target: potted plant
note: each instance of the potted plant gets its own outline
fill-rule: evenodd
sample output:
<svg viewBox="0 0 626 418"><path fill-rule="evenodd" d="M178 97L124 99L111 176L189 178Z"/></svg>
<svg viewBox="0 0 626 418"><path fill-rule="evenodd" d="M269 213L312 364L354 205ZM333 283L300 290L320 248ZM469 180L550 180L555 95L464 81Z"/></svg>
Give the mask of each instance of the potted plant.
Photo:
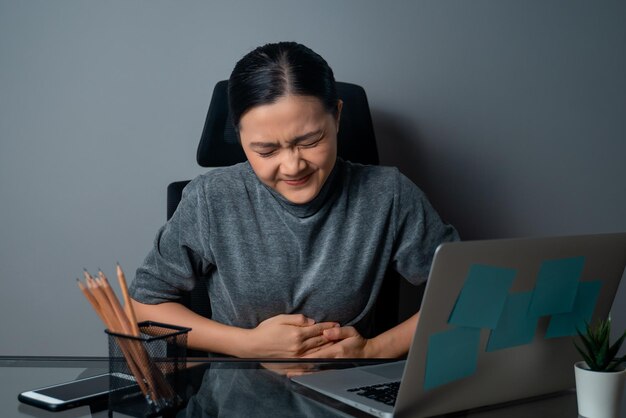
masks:
<svg viewBox="0 0 626 418"><path fill-rule="evenodd" d="M586 333L578 332L582 346L575 343L576 348L585 360L575 364L575 374L578 409L579 414L588 418L614 418L618 417L622 394L626 380L626 371L623 365L626 361L626 356L620 357L618 355L621 346L626 337L626 332L612 345L610 345L611 324L610 318L600 322L594 327L586 323Z"/></svg>

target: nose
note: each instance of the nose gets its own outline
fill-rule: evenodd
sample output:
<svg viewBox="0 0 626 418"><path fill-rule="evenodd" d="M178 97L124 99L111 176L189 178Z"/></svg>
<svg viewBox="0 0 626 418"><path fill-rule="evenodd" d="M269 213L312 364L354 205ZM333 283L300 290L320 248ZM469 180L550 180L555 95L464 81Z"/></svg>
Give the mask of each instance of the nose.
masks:
<svg viewBox="0 0 626 418"><path fill-rule="evenodd" d="M282 174L290 177L294 177L306 170L307 162L302 158L298 149L295 147L287 150L284 154L283 160L281 162L281 170Z"/></svg>

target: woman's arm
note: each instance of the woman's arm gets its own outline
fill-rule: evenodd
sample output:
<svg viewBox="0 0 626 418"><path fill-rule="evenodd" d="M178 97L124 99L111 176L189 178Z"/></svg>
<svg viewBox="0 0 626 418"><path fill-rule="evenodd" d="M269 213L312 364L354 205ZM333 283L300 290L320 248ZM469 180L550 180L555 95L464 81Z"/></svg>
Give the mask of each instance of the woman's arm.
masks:
<svg viewBox="0 0 626 418"><path fill-rule="evenodd" d="M408 353L419 319L420 313L418 312L405 321L372 339L369 340L372 347L372 357L378 357L393 358L402 356Z"/></svg>
<svg viewBox="0 0 626 418"><path fill-rule="evenodd" d="M171 323L193 329L189 332L187 344L190 348L219 353L242 358L285 358L298 357L331 344L328 339L323 335L324 331L338 325L332 322L316 323L311 319L299 314L289 315L279 315L268 319L260 323L256 328L248 329L225 325L197 314L177 302L168 302L154 305L141 303L133 300L133 307L139 321L151 320L156 322Z"/></svg>
<svg viewBox="0 0 626 418"><path fill-rule="evenodd" d="M419 312L418 312L405 321L383 333L371 339L366 339L359 334L354 327L337 327L328 329L323 332L324 336L335 343L306 356L306 357L327 358L396 358L404 355L408 352L419 318Z"/></svg>

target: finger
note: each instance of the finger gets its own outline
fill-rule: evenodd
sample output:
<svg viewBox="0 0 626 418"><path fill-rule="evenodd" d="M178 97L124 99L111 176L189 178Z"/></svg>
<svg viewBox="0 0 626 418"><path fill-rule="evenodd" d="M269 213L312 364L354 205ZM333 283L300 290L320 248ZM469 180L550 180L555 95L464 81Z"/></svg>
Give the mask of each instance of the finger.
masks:
<svg viewBox="0 0 626 418"><path fill-rule="evenodd" d="M303 327L301 331L302 333L302 337L306 339L307 338L323 335L324 330L339 327L339 324L335 322L324 322L318 323L307 327Z"/></svg>
<svg viewBox="0 0 626 418"><path fill-rule="evenodd" d="M302 348L301 353L307 352L311 350L318 349L323 346L329 344L335 343L330 341L323 336L319 335L321 336L312 337L302 342Z"/></svg>
<svg viewBox="0 0 626 418"><path fill-rule="evenodd" d="M321 333L324 329L336 328L340 327L340 324L336 322L321 322L314 325L320 330Z"/></svg>
<svg viewBox="0 0 626 418"><path fill-rule="evenodd" d="M354 327L349 326L347 327L338 327L326 329L323 331L323 335L329 340L333 341L342 340L347 338L359 336L360 335Z"/></svg>
<svg viewBox="0 0 626 418"><path fill-rule="evenodd" d="M310 349L301 354L301 357L305 358L306 357L310 357L312 354L317 353L335 344L334 342L326 342L326 343L316 347ZM320 357L325 357L323 356L322 356Z"/></svg>
<svg viewBox="0 0 626 418"><path fill-rule="evenodd" d="M315 320L307 317L301 314L281 314L276 317L280 323L285 325L306 326L310 326L315 324Z"/></svg>
<svg viewBox="0 0 626 418"><path fill-rule="evenodd" d="M316 350L312 350L312 351L303 356L303 358L333 358L337 357L340 351L336 346L335 348L336 343L329 343Z"/></svg>

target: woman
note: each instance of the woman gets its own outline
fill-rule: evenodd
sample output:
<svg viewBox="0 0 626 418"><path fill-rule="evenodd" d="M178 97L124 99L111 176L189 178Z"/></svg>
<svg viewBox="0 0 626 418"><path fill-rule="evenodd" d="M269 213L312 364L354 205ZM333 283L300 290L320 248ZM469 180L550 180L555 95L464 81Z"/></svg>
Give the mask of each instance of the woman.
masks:
<svg viewBox="0 0 626 418"><path fill-rule="evenodd" d="M411 283L420 284L427 276L434 251L441 242L458 239L455 229L442 222L421 191L395 168L367 166L349 163L337 158L337 135L343 103L337 96L333 73L323 58L308 48L296 43L280 43L261 46L238 61L229 80L229 102L231 115L248 162L213 170L193 180L186 188L180 206L169 222L159 232L152 250L138 271L131 287L137 317L192 327L188 340L189 347L241 357L397 357L407 353L419 314L373 338L363 337L385 272L390 265ZM181 292L193 289L197 277L206 277L213 319L198 316L177 302Z"/></svg>

